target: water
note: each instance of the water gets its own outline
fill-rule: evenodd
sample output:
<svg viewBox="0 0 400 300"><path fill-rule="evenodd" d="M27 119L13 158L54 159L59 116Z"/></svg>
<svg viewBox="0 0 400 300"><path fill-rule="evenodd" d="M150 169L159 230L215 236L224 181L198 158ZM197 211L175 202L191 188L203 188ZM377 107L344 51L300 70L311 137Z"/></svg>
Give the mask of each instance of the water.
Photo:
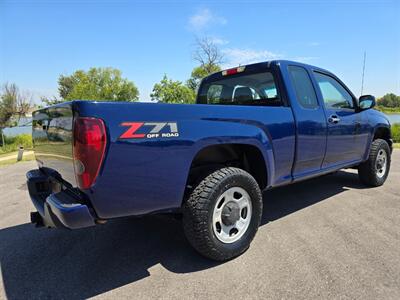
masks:
<svg viewBox="0 0 400 300"><path fill-rule="evenodd" d="M14 127L12 127L4 128L3 132L5 136L10 136L8 137L15 136L21 134L31 134L32 132L32 118L26 117L21 117L19 121L18 126Z"/></svg>
<svg viewBox="0 0 400 300"><path fill-rule="evenodd" d="M398 123L400 123L400 114L386 114L387 118L388 117L391 124Z"/></svg>

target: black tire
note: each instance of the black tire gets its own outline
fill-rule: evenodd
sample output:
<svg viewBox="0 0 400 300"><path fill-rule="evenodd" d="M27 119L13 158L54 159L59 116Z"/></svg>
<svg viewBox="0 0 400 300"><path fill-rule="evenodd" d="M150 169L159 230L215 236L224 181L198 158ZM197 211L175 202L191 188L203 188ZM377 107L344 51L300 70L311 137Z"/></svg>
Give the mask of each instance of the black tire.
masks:
<svg viewBox="0 0 400 300"><path fill-rule="evenodd" d="M389 173L391 160L391 153L390 148L388 144L385 140L377 139L372 142L369 156L368 160L359 165L358 170L359 177L361 182L369 186L375 187L383 185ZM386 167L384 173L380 174L376 166L378 154L382 151L386 152Z"/></svg>
<svg viewBox="0 0 400 300"><path fill-rule="evenodd" d="M258 229L261 220L262 212L262 195L259 187L256 181L250 174L243 170L238 168L228 167L215 171L202 180L193 191L190 196L183 204L183 225L185 234L189 242L199 253L208 258L219 261L224 261L235 257L241 254L248 249ZM228 189L238 187L244 189L250 197L251 204L252 208L248 227L237 241L230 243L224 243L220 241L214 233L213 224L213 212L219 198Z"/></svg>

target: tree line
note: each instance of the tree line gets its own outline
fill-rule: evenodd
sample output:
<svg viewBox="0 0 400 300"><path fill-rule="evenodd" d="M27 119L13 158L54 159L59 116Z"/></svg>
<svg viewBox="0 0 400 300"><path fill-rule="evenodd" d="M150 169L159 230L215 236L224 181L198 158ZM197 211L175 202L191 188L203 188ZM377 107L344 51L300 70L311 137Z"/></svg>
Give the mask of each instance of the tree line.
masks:
<svg viewBox="0 0 400 300"><path fill-rule="evenodd" d="M139 90L133 82L123 77L120 70L113 68L100 68L94 67L87 70L78 70L70 75L60 75L58 79L58 96L48 97L42 97L41 100L44 106L52 105L76 99L86 100L109 101L125 101L134 102L139 100ZM212 73L220 71L223 58L220 50L214 42L209 38L206 37L201 39L196 40L195 50L193 54L193 58L198 64L192 71L189 79L185 82L170 79L165 73L160 82L156 83L153 88L151 95L151 100L164 103L194 103L197 89L200 83L202 78ZM0 95L0 133L2 128L14 126L17 124L20 117L26 115L33 107L32 95L26 92L20 91L16 84L12 83L7 83L1 86Z"/></svg>
<svg viewBox="0 0 400 300"><path fill-rule="evenodd" d="M121 71L113 68L91 68L87 71L79 70L70 75L61 75L58 79L58 96L54 96L49 98L44 97L40 100L46 105L51 105L76 99L104 101L125 101L134 102L139 100L139 91L134 82L122 77ZM201 79L210 74L221 70L221 65L223 57L220 50L217 45L208 37L196 40L196 48L193 54L193 59L199 64L192 71L189 79L185 82L177 81L170 78L165 74L159 83L155 84L150 96L152 101L167 103L194 103L197 89Z"/></svg>
<svg viewBox="0 0 400 300"><path fill-rule="evenodd" d="M398 96L392 93L387 93L389 94L386 94L382 97L378 99L377 100L377 104L380 106L388 108L399 108L400 110L400 96Z"/></svg>
<svg viewBox="0 0 400 300"><path fill-rule="evenodd" d="M86 100L109 101L127 101L134 102L139 100L139 91L134 82L122 77L121 71L114 68L91 68L87 71L79 70L70 75L60 75L58 79L58 96L48 97L41 98L43 105L51 105L77 99ZM156 83L153 88L151 95L151 100L163 103L194 103L197 90L202 79L210 74L220 71L224 56L212 39L206 37L201 39L196 40L195 50L193 54L193 58L197 65L192 71L189 79L184 82L171 79L165 73L160 82ZM16 84L12 83L7 83L2 86L0 93L0 129L15 125L19 118L32 109L33 103L31 94L20 91ZM391 110L400 110L400 97L392 93L388 93L377 100L378 108L387 108Z"/></svg>

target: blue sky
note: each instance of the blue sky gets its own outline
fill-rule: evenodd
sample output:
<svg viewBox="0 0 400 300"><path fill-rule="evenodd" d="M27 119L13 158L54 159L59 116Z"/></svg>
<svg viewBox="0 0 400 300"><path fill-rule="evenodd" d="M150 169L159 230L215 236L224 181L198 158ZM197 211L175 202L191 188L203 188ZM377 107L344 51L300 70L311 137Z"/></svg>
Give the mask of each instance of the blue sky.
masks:
<svg viewBox="0 0 400 300"><path fill-rule="evenodd" d="M225 67L278 58L296 60L316 65L330 70L340 77L356 95L360 95L363 52L367 51L364 92L379 96L389 92L400 93L400 1L256 1L150 1L75 1L32 1L20 0L14 1L0 0L0 83L15 82L23 89L31 91L35 97L57 95L57 79L60 74L69 74L78 69L87 69L91 67L116 67L139 87L141 100L148 101L153 85L161 79L164 73L174 79L184 81L190 76L191 69L196 65L192 57L196 37L210 37L218 44L225 57Z"/></svg>

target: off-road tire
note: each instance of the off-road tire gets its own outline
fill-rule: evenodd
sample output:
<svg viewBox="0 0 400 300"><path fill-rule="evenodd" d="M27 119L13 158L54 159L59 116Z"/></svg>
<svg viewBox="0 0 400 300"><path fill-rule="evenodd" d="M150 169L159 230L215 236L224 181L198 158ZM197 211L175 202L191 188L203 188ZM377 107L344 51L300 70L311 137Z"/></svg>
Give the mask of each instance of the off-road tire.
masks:
<svg viewBox="0 0 400 300"><path fill-rule="evenodd" d="M248 249L258 229L261 220L263 203L260 189L255 179L248 173L242 169L230 167L224 167L213 172L202 180L195 188L183 205L183 228L188 241L200 254L208 258L218 261L224 261L235 257L241 254ZM249 226L240 239L232 243L222 243L216 236L213 230L213 211L219 196L232 187L241 187L248 193L251 199L252 213Z"/></svg>
<svg viewBox="0 0 400 300"><path fill-rule="evenodd" d="M391 160L391 153L390 148L388 144L385 140L381 139L376 139L371 144L369 156L368 160L360 164L358 168L359 180L360 178L361 182L369 186L375 187L383 185L389 173ZM385 174L381 177L378 176L377 173L376 165L375 165L378 154L380 150L386 151L386 158L387 156L386 165L386 169Z"/></svg>

